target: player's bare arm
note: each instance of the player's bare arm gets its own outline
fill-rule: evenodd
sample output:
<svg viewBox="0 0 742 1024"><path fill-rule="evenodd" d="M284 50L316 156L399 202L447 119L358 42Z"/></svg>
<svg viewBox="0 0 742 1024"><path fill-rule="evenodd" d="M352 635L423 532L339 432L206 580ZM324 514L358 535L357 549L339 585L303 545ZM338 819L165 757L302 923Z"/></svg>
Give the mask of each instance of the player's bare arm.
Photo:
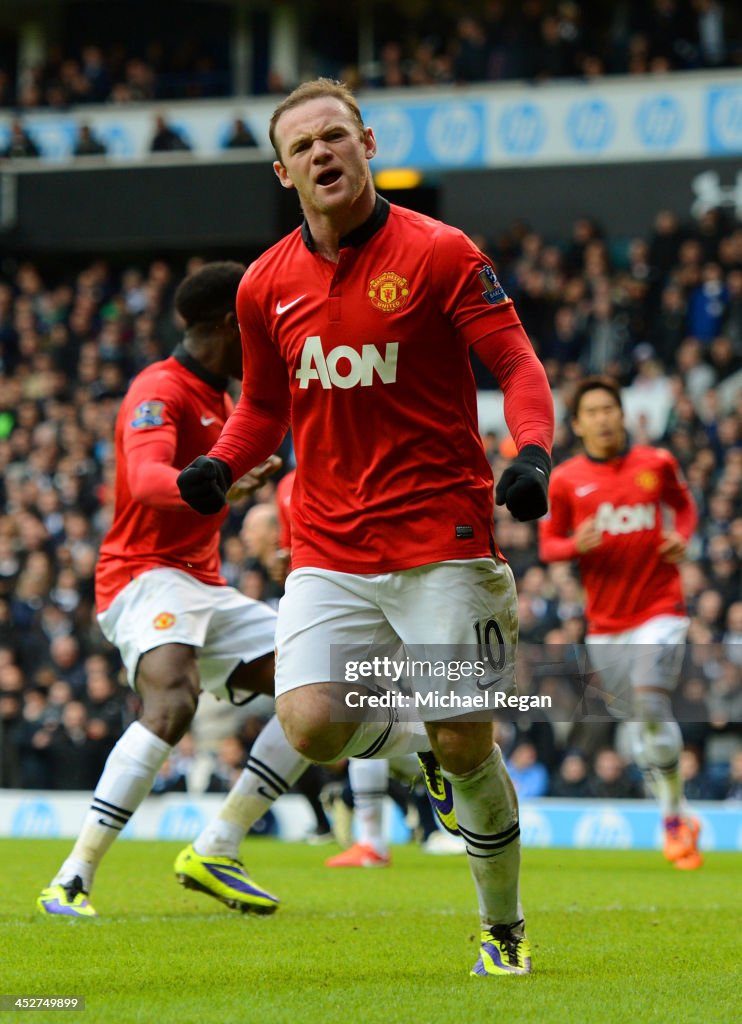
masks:
<svg viewBox="0 0 742 1024"><path fill-rule="evenodd" d="M688 543L685 537L675 530L663 532L663 538L657 550L660 557L663 561L672 564L676 564L680 562L684 559L687 549Z"/></svg>
<svg viewBox="0 0 742 1024"><path fill-rule="evenodd" d="M245 474L232 485L227 493L227 501L234 502L252 496L272 476L283 466L283 461L278 455L272 455L260 464Z"/></svg>

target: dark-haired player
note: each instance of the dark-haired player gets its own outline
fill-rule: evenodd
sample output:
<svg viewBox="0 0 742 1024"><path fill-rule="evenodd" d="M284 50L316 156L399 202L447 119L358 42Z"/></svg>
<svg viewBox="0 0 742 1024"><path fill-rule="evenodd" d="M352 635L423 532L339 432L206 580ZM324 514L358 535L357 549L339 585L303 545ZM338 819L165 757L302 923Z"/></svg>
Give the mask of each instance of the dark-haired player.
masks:
<svg viewBox="0 0 742 1024"><path fill-rule="evenodd" d="M699 823L686 812L679 766L682 738L671 708L671 693L677 683L687 631L688 621L677 563L682 560L697 521L695 505L672 454L664 449L630 444L626 434L620 392L612 380L593 376L578 384L572 406L572 425L585 451L554 469L549 489L550 515L540 523L540 556L546 562L577 559L587 598L587 642L590 658L611 698L609 706L618 717L632 718L632 754L658 796L664 818L664 854L678 869L697 869L703 862L698 846ZM671 528L664 525L667 511L674 518Z"/></svg>
<svg viewBox="0 0 742 1024"><path fill-rule="evenodd" d="M121 652L129 680L142 699L142 716L122 736L108 759L76 844L37 904L42 913L81 917L97 916L88 898L97 865L151 788L156 773L191 723L201 688L239 704L255 693L273 694L275 611L227 586L219 573L219 530L224 517L206 520L183 503L175 483L179 470L214 443L233 407L226 390L228 378L242 375L241 344L233 305L244 267L234 262L206 264L182 283L175 295L175 306L187 326L183 340L170 358L149 367L134 379L119 411L116 430L116 495L114 521L102 544L96 576L96 606L103 633ZM175 872L182 884L206 893L243 912L270 913L278 906L277 898L254 883L239 860L239 845L245 833L278 796L290 789L309 762L292 748L274 715L253 745L245 768L215 818L176 859ZM401 722L385 735L385 749L407 753L428 747L421 725ZM277 467L273 456L236 484L237 493L250 493Z"/></svg>
<svg viewBox="0 0 742 1024"><path fill-rule="evenodd" d="M244 268L238 263L212 263L187 278L176 292L176 307L186 324L185 336L170 358L150 366L135 378L120 408L116 429L116 488L114 521L102 544L96 575L96 604L102 632L120 650L129 681L142 699L142 717L127 729L109 756L75 846L37 903L42 912L76 917L96 915L88 898L98 863L151 789L156 773L191 724L201 687L238 701L249 693L272 693L275 616L270 609L224 585L219 569L219 521L205 522L182 502L175 482L179 469L214 442L233 407L226 390L229 377L241 377L241 355L233 300ZM236 856L261 780L246 769L229 798L235 805L208 842L196 841L197 850L180 872L188 882L246 910L271 912L278 900L249 879ZM305 768L282 739L285 757L277 759L273 750L279 725L274 719L264 733L272 758L276 789L288 788ZM257 486L274 467L266 463L245 483ZM253 753L260 759L259 738Z"/></svg>
<svg viewBox="0 0 742 1024"><path fill-rule="evenodd" d="M355 96L340 83L322 79L299 86L274 111L269 132L277 155L273 167L283 187L297 191L305 223L260 257L246 272L237 300L247 370L240 402L215 447L180 475L181 494L205 515L220 510L231 481L272 450L291 422L298 461L292 515L292 564L277 624L277 711L292 743L312 760L329 761L369 750L364 726L348 720L343 670L331 658L336 646L404 645L436 660L433 647L476 651L477 628L493 659L484 687L512 688L517 616L513 575L493 542L493 478L478 434L475 384L469 361L470 347L493 372L505 396L505 414L519 453L498 483L497 500L523 521L545 514L554 406L544 371L488 260L460 230L389 203L375 192L369 165L377 150L373 129L364 125ZM528 974L531 961L518 891L520 855L517 801L489 721L465 721L451 713L449 694L443 705L423 709L433 749L451 787L458 826L465 837L483 925L476 975ZM431 676L405 681L421 696L436 691ZM457 699L478 694L472 679L454 683Z"/></svg>

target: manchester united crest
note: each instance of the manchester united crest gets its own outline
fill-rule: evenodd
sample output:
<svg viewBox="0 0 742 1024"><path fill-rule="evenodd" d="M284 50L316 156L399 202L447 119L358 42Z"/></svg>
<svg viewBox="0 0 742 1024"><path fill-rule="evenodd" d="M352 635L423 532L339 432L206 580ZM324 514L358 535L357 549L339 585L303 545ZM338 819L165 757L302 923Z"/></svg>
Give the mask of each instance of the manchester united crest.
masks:
<svg viewBox="0 0 742 1024"><path fill-rule="evenodd" d="M408 280L392 271L387 271L370 281L368 288L368 296L375 307L385 312L393 312L401 309L407 304L409 296Z"/></svg>
<svg viewBox="0 0 742 1024"><path fill-rule="evenodd" d="M157 615L153 621L154 628L158 630L164 630L172 627L176 620L176 616L173 614L168 612L164 612Z"/></svg>
<svg viewBox="0 0 742 1024"><path fill-rule="evenodd" d="M639 487L648 492L653 492L657 490L659 485L659 479L657 473L651 470L643 470L636 476L635 481Z"/></svg>

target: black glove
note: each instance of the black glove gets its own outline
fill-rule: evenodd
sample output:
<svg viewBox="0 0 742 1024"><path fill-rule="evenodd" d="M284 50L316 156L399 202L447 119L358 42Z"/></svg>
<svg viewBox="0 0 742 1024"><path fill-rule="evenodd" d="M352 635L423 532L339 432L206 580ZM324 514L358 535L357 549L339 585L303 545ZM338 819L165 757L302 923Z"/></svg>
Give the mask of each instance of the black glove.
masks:
<svg viewBox="0 0 742 1024"><path fill-rule="evenodd" d="M514 518L520 521L528 521L540 518L547 512L548 506L547 498L549 477L551 469L551 458L541 446L531 444L524 447L502 475L497 485L495 493L496 504L506 506Z"/></svg>
<svg viewBox="0 0 742 1024"><path fill-rule="evenodd" d="M232 474L228 465L220 459L200 456L179 473L176 481L182 498L193 509L203 515L212 515L220 511L226 500L226 495L232 485Z"/></svg>

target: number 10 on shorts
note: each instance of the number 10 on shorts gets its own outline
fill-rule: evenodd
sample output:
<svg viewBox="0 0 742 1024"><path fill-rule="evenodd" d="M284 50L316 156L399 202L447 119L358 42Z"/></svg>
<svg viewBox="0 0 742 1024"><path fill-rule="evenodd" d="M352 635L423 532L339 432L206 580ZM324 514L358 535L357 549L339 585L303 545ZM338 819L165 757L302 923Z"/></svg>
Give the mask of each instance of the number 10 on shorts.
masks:
<svg viewBox="0 0 742 1024"><path fill-rule="evenodd" d="M496 619L490 617L474 623L478 655L478 660L489 666L496 672L501 672L507 662L507 654L505 642L502 630Z"/></svg>

